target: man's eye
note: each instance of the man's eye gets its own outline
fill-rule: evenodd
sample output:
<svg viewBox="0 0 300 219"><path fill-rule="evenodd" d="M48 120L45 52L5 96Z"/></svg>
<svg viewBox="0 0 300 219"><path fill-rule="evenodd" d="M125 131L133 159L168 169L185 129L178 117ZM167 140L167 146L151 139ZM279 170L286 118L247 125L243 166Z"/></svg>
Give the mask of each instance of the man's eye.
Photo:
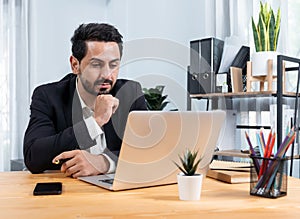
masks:
<svg viewBox="0 0 300 219"><path fill-rule="evenodd" d="M92 68L93 67L98 67L96 68L101 67L101 64L99 63L91 63Z"/></svg>
<svg viewBox="0 0 300 219"><path fill-rule="evenodd" d="M116 68L120 65L117 63L111 63L110 66L110 68Z"/></svg>

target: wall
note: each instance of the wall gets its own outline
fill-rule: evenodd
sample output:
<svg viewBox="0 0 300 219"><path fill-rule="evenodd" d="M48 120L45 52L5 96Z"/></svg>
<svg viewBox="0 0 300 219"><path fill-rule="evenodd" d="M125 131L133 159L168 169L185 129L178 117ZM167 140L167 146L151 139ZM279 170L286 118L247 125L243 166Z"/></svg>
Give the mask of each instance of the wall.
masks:
<svg viewBox="0 0 300 219"><path fill-rule="evenodd" d="M106 1L92 0L30 0L29 19L30 57L30 86L32 91L37 85L47 82L50 82L62 78L66 73L71 72L69 65L70 50L71 46L70 39L74 31L81 23L88 22L98 22L105 20L106 12Z"/></svg>
<svg viewBox="0 0 300 219"><path fill-rule="evenodd" d="M141 83L143 87L152 87L158 85L165 85L165 91L170 101L169 108L177 108L181 110L186 110L186 77L186 70L189 63L189 41L201 37L201 27L197 21L203 20L203 16L198 12L201 8L201 1L189 1L189 4L183 1L162 1L156 0L152 1L142 0L130 0L124 2L123 16L128 20L124 27L126 35L125 54L123 61L123 68L124 66L123 76L137 80ZM112 1L108 13L108 20L114 20L110 12L115 10L116 1Z"/></svg>
<svg viewBox="0 0 300 219"><path fill-rule="evenodd" d="M185 1L163 0L165 1L155 0L88 0L84 1L78 0L30 0L30 7L30 87L31 91L40 84L57 80L61 78L70 71L69 63L70 49L70 39L74 30L80 23L95 22L108 22L116 26L124 36L125 50L122 67L120 73L120 77L134 79L140 81L143 87L151 87L160 84L166 85L165 91L172 103L170 108L186 109L186 68L189 62L189 41L200 38L204 28L199 25L202 18L201 0L190 0L188 5Z"/></svg>

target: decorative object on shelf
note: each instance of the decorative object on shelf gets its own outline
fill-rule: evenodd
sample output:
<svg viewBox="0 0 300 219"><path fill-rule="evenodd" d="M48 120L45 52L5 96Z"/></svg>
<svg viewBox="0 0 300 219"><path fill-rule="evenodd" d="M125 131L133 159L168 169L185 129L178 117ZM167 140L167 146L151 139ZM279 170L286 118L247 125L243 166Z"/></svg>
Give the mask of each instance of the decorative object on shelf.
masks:
<svg viewBox="0 0 300 219"><path fill-rule="evenodd" d="M267 75L259 75L261 76L255 75L253 73L253 62L247 62L247 80L246 84L247 88L247 92L249 92L254 91L250 88L252 88L252 82L259 82L259 90L260 92L265 91L264 86L265 82L267 82L267 91L273 91L273 81L276 81L277 79L277 73L275 76L273 73L273 61L272 59L268 59L267 62ZM283 92L285 92L285 65L283 62L282 74L283 88Z"/></svg>
<svg viewBox="0 0 300 219"><path fill-rule="evenodd" d="M272 74L275 75L277 74L277 58L278 52L276 52L277 48L278 40L280 30L280 26L281 12L279 7L278 9L276 19L273 10L268 3L262 4L264 3L260 2L260 8L259 17L257 25L256 25L252 16L252 27L255 46L256 51L252 55L252 76L267 76L269 68L268 64L268 60L273 60L271 68L273 69Z"/></svg>
<svg viewBox="0 0 300 219"><path fill-rule="evenodd" d="M166 86L160 85L159 85L154 88L143 88L143 92L146 100L147 108L149 110L162 110L171 102L165 100L169 96L167 95L163 95L163 91L165 87ZM173 109L170 111L177 111L177 109Z"/></svg>
<svg viewBox="0 0 300 219"><path fill-rule="evenodd" d="M234 93L243 92L243 88L242 73L242 68L234 67L230 67L231 82L232 88L232 93Z"/></svg>
<svg viewBox="0 0 300 219"><path fill-rule="evenodd" d="M231 64L231 67L234 67L242 69L242 84L243 86L242 91L246 91L247 75L247 62L250 61L250 47L246 46L242 46L235 57ZM231 76L229 73L227 81L230 82L231 80ZM230 89L229 87L229 91L232 91L232 84L229 83L231 87Z"/></svg>
<svg viewBox="0 0 300 219"><path fill-rule="evenodd" d="M192 152L188 149L187 148L183 156L184 157L179 157L181 164L182 165L180 165L175 162L174 162L181 172L177 175L178 185L179 199L182 200L200 200L202 185L203 175L201 174L196 174L196 173L198 166L202 159L197 157L198 152Z"/></svg>

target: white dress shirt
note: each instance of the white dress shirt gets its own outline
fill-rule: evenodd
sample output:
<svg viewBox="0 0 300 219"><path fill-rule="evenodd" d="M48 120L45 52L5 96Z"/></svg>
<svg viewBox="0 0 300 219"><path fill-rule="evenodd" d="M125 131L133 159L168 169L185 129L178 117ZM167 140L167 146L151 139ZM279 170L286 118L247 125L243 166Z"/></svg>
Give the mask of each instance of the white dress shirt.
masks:
<svg viewBox="0 0 300 219"><path fill-rule="evenodd" d="M107 146L106 143L105 135L102 129L97 123L94 117L94 113L84 102L79 94L77 82L76 85L76 91L78 95L82 109L83 113L83 119L87 127L90 137L94 140L96 140L96 145L93 146L86 150L88 151L92 154L96 154L97 155L101 154L106 157L109 162L109 168L108 173L116 172L115 171L115 163L107 154L103 153Z"/></svg>

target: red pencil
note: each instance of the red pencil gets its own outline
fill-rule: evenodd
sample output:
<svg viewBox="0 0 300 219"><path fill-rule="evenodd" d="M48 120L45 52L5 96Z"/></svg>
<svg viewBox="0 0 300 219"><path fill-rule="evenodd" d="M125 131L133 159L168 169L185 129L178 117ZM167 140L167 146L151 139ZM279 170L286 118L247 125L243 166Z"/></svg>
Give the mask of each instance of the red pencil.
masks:
<svg viewBox="0 0 300 219"><path fill-rule="evenodd" d="M267 151L270 146L270 144L272 136L272 128L269 133L266 146L266 149Z"/></svg>
<svg viewBox="0 0 300 219"><path fill-rule="evenodd" d="M262 167L261 166L262 171L261 175L259 177L266 171L269 161L267 159L271 157L272 152L275 142L276 137L276 133L274 131L274 134L272 136L271 141L267 149L267 152L265 156L266 160L263 160Z"/></svg>
<svg viewBox="0 0 300 219"><path fill-rule="evenodd" d="M275 143L276 135L275 131L274 134L273 134L269 149L268 150L267 158L270 158L272 153L273 148Z"/></svg>
<svg viewBox="0 0 300 219"><path fill-rule="evenodd" d="M270 149L271 144L270 146L272 135L272 130L270 130L270 134L269 132L267 143L265 147L264 153L263 157L264 155L264 158L269 158L267 157ZM258 174L258 179L260 179L260 178L265 171L266 168L268 163L267 160L263 159L262 164L260 168L259 175Z"/></svg>

